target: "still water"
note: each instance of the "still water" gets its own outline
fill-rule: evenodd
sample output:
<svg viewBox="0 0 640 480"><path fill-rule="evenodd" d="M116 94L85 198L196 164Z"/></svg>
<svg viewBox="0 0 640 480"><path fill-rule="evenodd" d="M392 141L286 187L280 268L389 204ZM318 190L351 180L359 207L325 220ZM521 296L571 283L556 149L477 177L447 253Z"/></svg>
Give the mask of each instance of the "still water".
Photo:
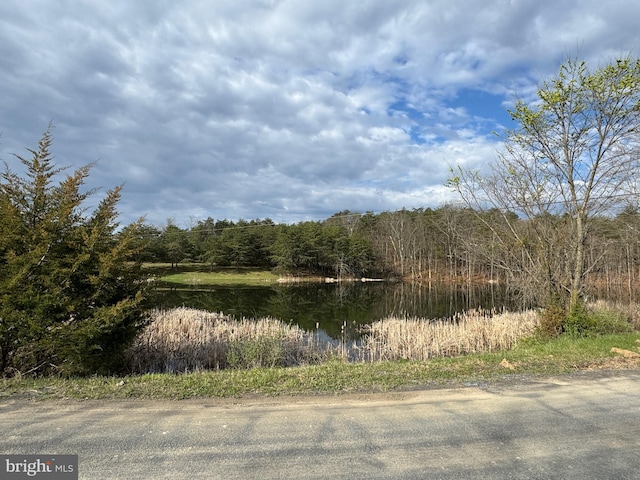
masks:
<svg viewBox="0 0 640 480"><path fill-rule="evenodd" d="M436 318L448 318L462 311L477 308L491 309L516 308L513 300L509 300L504 290L494 285L470 288L435 285L378 282L364 283L348 283L289 285L277 285L265 287L243 286L217 286L179 289L163 288L158 290L154 303L158 308L169 308L183 306L228 314L240 318L272 317L299 325L305 329L311 331L319 328L333 338L358 338L360 326L390 316Z"/></svg>

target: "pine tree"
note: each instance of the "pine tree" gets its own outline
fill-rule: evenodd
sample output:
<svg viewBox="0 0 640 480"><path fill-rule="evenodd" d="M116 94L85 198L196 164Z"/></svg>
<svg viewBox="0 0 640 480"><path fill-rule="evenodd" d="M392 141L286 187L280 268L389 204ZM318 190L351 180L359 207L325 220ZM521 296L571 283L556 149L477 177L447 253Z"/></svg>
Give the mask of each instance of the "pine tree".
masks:
<svg viewBox="0 0 640 480"><path fill-rule="evenodd" d="M90 215L86 215L85 201L97 192L83 188L93 164L81 167L55 185L55 180L65 171L54 164L50 151L52 139L49 128L42 137L37 150L29 150L31 158L14 155L24 166L25 176L17 175L7 164L0 178L0 370L4 376L19 372L23 373L72 375L115 372L123 366L123 352L143 325L143 306L146 288L139 264L131 260L141 246L138 233L142 224L141 220L118 231L116 206L120 198L121 186L110 190Z"/></svg>

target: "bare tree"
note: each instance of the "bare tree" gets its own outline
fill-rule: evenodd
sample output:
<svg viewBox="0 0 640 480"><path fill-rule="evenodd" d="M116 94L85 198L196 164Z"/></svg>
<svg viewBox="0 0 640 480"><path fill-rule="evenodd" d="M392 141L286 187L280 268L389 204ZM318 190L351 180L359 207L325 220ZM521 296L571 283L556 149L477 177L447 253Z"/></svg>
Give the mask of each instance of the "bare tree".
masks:
<svg viewBox="0 0 640 480"><path fill-rule="evenodd" d="M571 310L577 306L584 292L584 278L592 267L587 261L585 249L593 217L613 213L634 191L640 156L639 128L640 116L640 61L627 57L590 71L585 62L568 59L555 77L542 83L537 92L538 101L528 104L520 100L509 114L520 125L504 134L504 146L487 176L458 167L448 183L459 192L464 201L478 211L494 207L502 212L506 227L495 231L506 254L514 255L513 246L517 248L528 274L535 275L546 292L556 291ZM521 218L527 219L528 231L522 230ZM517 213L517 218L509 217L509 212Z"/></svg>

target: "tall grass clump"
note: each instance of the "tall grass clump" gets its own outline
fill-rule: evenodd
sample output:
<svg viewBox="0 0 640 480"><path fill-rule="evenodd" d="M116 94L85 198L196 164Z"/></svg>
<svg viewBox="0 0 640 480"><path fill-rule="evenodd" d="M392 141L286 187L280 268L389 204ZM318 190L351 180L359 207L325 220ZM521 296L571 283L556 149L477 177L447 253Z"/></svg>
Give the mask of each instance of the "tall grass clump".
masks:
<svg viewBox="0 0 640 480"><path fill-rule="evenodd" d="M361 359L365 361L406 360L425 360L435 357L446 357L514 348L517 341L533 333L538 323L538 314L534 311L529 311L517 313L505 312L493 315L489 312L476 310L457 315L453 320L447 319L433 321L417 318L386 318L365 327L360 353Z"/></svg>
<svg viewBox="0 0 640 480"><path fill-rule="evenodd" d="M299 327L272 318L250 319L237 319L222 314L187 308L177 308L166 310L157 309L150 312L150 323L127 352L127 357L132 370L137 373L164 372L182 372L229 368L243 368L289 366L318 363L329 355L329 351L321 346L314 336Z"/></svg>
<svg viewBox="0 0 640 480"><path fill-rule="evenodd" d="M630 333L640 325L639 320L639 309L637 304L624 304L603 300L578 305L575 309L568 314L564 321L563 325L564 333L571 336L578 337L592 337L611 334L615 334Z"/></svg>

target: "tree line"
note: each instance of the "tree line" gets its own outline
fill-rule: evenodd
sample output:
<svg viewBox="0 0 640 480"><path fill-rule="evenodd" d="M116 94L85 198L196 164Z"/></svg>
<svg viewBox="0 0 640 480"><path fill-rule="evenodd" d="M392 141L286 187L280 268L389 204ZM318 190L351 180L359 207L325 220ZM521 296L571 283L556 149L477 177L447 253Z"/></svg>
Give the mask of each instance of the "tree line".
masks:
<svg viewBox="0 0 640 480"><path fill-rule="evenodd" d="M240 220L236 221L207 219L199 221L189 228L180 228L171 220L163 227L145 225L142 231L145 246L139 253L143 262L166 262L175 265L181 262L203 262L212 268L229 266L270 268L284 274L324 275L338 278L383 276L415 281L441 281L453 283L495 282L512 287L530 300L543 300L553 292L539 290L531 276L534 268L537 275L544 275L544 269L565 270L571 267L567 264L571 225L567 216L542 216L528 219L494 209L484 212L461 206L447 205L440 207L377 213L339 212L322 221L307 221L291 225L274 223L271 219ZM589 238L585 245L585 263L589 265L588 278L590 286L632 294L640 275L640 212L630 206L614 215L602 215L592 220ZM517 239L505 247L499 231L517 229Z"/></svg>

